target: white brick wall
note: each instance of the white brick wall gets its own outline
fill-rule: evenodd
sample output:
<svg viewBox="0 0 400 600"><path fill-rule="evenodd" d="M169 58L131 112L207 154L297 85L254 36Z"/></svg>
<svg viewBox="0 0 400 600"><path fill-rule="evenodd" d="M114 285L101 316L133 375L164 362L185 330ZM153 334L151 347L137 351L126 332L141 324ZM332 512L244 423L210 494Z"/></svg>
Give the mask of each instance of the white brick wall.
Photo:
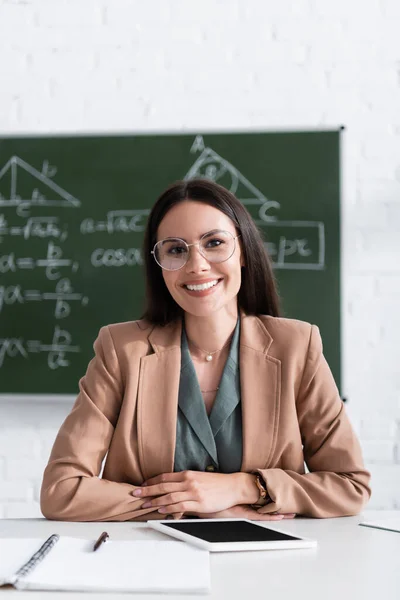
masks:
<svg viewBox="0 0 400 600"><path fill-rule="evenodd" d="M141 131L300 129L345 125L343 156L343 347L344 393L349 398L348 411L362 443L367 463L373 473L373 496L369 508L400 509L400 371L399 367L400 295L400 2L393 0L205 0L198 2L177 0L0 0L0 133L27 133ZM58 405L0 405L0 517L37 516L40 479L54 436L69 407Z"/></svg>

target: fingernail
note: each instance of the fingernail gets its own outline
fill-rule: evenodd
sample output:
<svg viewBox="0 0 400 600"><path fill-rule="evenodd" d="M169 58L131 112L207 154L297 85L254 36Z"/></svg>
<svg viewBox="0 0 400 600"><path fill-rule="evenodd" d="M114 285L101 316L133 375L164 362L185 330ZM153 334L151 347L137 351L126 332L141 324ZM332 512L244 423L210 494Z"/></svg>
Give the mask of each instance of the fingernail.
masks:
<svg viewBox="0 0 400 600"><path fill-rule="evenodd" d="M141 496L142 494L142 490L140 488L136 489L133 493L132 491L132 495L137 496Z"/></svg>
<svg viewBox="0 0 400 600"><path fill-rule="evenodd" d="M142 503L142 508L150 508L152 506L151 502L148 501L146 502L143 504Z"/></svg>
<svg viewBox="0 0 400 600"><path fill-rule="evenodd" d="M164 513L166 512L166 508L164 507L160 507L158 510L159 513Z"/></svg>

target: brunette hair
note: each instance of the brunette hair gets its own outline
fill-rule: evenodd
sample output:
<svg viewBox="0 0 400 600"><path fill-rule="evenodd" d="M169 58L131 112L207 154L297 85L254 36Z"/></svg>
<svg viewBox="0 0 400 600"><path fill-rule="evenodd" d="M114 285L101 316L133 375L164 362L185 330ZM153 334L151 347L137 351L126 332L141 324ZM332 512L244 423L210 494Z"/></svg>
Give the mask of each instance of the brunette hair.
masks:
<svg viewBox="0 0 400 600"><path fill-rule="evenodd" d="M153 206L148 219L144 239L143 249L146 283L145 310L142 318L156 325L166 325L183 315L183 311L170 294L164 282L161 268L154 259L151 253L157 240L157 230L166 213L176 204L189 200L200 202L213 206L229 217L239 234L245 267L242 267L242 281L238 296L238 305L246 314L279 316L279 300L271 264L260 233L247 210L233 194L215 182L201 178L196 178L185 181L178 181L169 186L161 195Z"/></svg>

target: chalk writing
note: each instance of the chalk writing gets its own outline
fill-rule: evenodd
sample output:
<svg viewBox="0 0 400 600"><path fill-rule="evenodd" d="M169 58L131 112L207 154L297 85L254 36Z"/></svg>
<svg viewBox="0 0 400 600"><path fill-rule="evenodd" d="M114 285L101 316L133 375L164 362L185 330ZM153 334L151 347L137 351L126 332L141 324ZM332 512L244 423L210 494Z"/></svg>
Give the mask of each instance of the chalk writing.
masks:
<svg viewBox="0 0 400 600"><path fill-rule="evenodd" d="M69 361L66 357L68 352L78 352L81 350L76 346L71 346L71 336L69 332L65 330L63 330L56 326L53 337L52 344L50 347L44 347L45 350L49 350L48 359L48 365L51 370L54 370L60 367L69 367Z"/></svg>
<svg viewBox="0 0 400 600"><path fill-rule="evenodd" d="M89 302L88 297L79 293L75 293L68 278L63 278L56 283L55 292L42 292L36 289L28 289L24 290L21 285L0 286L0 314L4 306L10 306L16 304L23 304L27 302L55 301L55 305L54 314L55 318L60 319L67 317L71 313L70 302L80 302L81 306L86 306Z"/></svg>
<svg viewBox="0 0 400 600"><path fill-rule="evenodd" d="M0 275L10 275L8 282L4 277L0 289L0 313L7 307L19 307L29 303L31 306L44 302L53 304L53 317L57 320L65 319L70 315L73 304L87 307L89 300L87 296L74 290L71 279L64 275L73 274L79 270L79 262L64 255L62 244L68 239L68 225L60 215L61 213L53 214L49 207L58 207L56 209L79 208L82 203L52 180L57 175L57 167L51 164L47 158L43 160L40 171L19 157L14 155L0 170L0 245L18 239L22 241L17 252L13 244L0 254ZM29 359L30 355L41 353L47 354L47 365L50 370L69 367L69 353L80 353L80 346L72 343L72 336L68 330L55 325L52 339L48 342L38 339L27 339L18 335L5 336L0 339L0 367L2 367L6 358L16 358ZM40 269L45 283L44 289L40 289L40 276L36 285L24 286L14 278L20 274L31 272ZM36 208L41 213L46 210L45 215L41 214L31 214ZM53 289L48 290L48 282L54 282ZM32 280L27 276L24 281ZM47 245L43 249L43 242Z"/></svg>
<svg viewBox="0 0 400 600"><path fill-rule="evenodd" d="M127 233L144 232L147 217L149 213L149 209L139 209L137 210L127 210L111 211L107 213L106 220L102 221L96 221L92 218L87 218L82 221L80 227L80 232L83 234L90 234L98 232L107 232L108 234L119 233Z"/></svg>
<svg viewBox="0 0 400 600"><path fill-rule="evenodd" d="M140 248L116 249L107 249L99 248L94 250L91 256L91 264L95 267L113 267L130 266L143 265L143 260L141 250Z"/></svg>
<svg viewBox="0 0 400 600"><path fill-rule="evenodd" d="M50 369L54 370L60 367L66 367L70 364L67 358L67 353L75 353L80 352L80 347L71 345L71 336L69 332L61 329L57 326L55 326L53 337L51 344L46 344L39 340L25 340L22 338L0 338L0 369L3 365L6 357L13 358L20 356L26 359L30 353L35 353L44 352L48 353L48 365Z"/></svg>
<svg viewBox="0 0 400 600"><path fill-rule="evenodd" d="M61 276L59 268L64 267L68 268L75 272L79 269L79 263L70 259L66 259L62 258L63 254L61 248L52 242L48 243L47 255L45 259L36 259L32 257L16 257L14 252L4 255L0 255L0 273L16 272L18 270L22 270L26 269L31 270L37 268L45 268L46 277L50 280L55 280L60 278Z"/></svg>
<svg viewBox="0 0 400 600"><path fill-rule="evenodd" d="M67 239L68 234L66 224L62 229L59 225L59 218L50 216L48 217L31 217L27 219L23 225L15 226L9 225L4 214L0 214L0 242L4 236L19 236L27 240L34 237L41 238L47 238L51 237L56 238L63 242Z"/></svg>
<svg viewBox="0 0 400 600"><path fill-rule="evenodd" d="M2 367L4 360L6 356L13 358L19 355L27 359L27 352L24 346L22 338L0 338L0 368Z"/></svg>
<svg viewBox="0 0 400 600"><path fill-rule="evenodd" d="M320 222L306 221L277 221L266 223L262 221L255 221L261 230L265 228L267 241L265 246L271 258L274 269L307 270L323 270L325 267L325 231L324 224Z"/></svg>

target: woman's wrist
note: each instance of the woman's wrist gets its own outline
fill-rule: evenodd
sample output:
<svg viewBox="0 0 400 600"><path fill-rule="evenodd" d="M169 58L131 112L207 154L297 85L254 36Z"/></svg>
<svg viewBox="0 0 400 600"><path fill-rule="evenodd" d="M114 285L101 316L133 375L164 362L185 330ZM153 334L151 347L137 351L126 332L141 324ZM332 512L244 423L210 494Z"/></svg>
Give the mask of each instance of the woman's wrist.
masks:
<svg viewBox="0 0 400 600"><path fill-rule="evenodd" d="M260 495L255 481L255 475L247 473L240 472L234 474L236 478L236 482L238 493L238 500L237 504L248 504L246 505L256 504L259 499Z"/></svg>

